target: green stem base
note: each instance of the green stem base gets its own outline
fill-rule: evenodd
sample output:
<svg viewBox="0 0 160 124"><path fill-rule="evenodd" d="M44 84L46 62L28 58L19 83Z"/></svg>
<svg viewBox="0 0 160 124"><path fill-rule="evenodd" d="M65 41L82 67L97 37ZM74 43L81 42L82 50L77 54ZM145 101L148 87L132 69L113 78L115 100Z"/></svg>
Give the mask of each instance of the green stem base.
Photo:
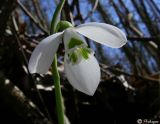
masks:
<svg viewBox="0 0 160 124"><path fill-rule="evenodd" d="M57 112L58 116L58 120L59 124L64 124L64 108L62 98L62 96L60 84L60 78L57 67L57 55L55 55L54 60L52 66L52 71L54 78L53 77L55 87L55 91L56 103Z"/></svg>

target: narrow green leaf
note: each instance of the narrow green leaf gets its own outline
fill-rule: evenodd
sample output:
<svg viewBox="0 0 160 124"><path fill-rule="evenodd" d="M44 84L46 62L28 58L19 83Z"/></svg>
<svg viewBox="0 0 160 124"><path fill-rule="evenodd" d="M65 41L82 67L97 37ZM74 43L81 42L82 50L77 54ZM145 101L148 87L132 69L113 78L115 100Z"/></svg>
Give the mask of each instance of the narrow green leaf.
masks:
<svg viewBox="0 0 160 124"><path fill-rule="evenodd" d="M65 2L65 0L62 0L58 5L56 9L52 18L50 29L50 34L52 34L56 32L56 27L60 19L59 18L63 7Z"/></svg>

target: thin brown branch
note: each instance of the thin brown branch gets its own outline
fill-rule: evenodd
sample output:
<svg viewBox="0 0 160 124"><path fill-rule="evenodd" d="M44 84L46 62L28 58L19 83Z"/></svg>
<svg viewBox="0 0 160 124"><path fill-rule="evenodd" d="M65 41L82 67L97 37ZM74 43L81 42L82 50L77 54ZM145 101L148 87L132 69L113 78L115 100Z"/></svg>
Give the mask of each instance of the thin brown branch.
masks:
<svg viewBox="0 0 160 124"><path fill-rule="evenodd" d="M25 62L26 64L27 65L28 65L28 61L24 51L22 47L22 45L18 38L17 34L19 31L17 24L14 17L12 15L12 23L14 28L14 32L16 40L21 51Z"/></svg>
<svg viewBox="0 0 160 124"><path fill-rule="evenodd" d="M99 1L100 0L95 0L93 7L93 8L87 15L83 20L85 21L86 20L90 17L92 16L92 15L95 11L98 5Z"/></svg>
<svg viewBox="0 0 160 124"><path fill-rule="evenodd" d="M22 118L22 119L28 123L37 124L52 124L44 115L32 101L28 99L20 89L14 85L7 79L0 73L0 97L1 101L3 101L8 107L12 108L13 111Z"/></svg>
<svg viewBox="0 0 160 124"><path fill-rule="evenodd" d="M16 23L15 19L12 15L12 22L14 31L13 29L13 31L18 45L18 48L19 46L21 53L22 51L22 55L24 59L26 66L27 67L28 65L28 60L25 52L23 48L17 33L18 33L18 28L16 27L18 27ZM30 73L28 69L29 68L27 68L27 72L28 72L30 79L31 77L32 84L36 92L37 93L42 105L43 105L45 111L47 115L50 120L51 122L52 120L52 119L46 107L42 96L41 95L41 94L37 88L35 83L36 82L32 80L34 80L32 75Z"/></svg>
<svg viewBox="0 0 160 124"><path fill-rule="evenodd" d="M43 12L40 6L40 1L38 0L32 0L33 4L33 5L35 9L36 14L42 25L47 29L47 18L45 17Z"/></svg>
<svg viewBox="0 0 160 124"><path fill-rule="evenodd" d="M139 37L127 36L127 39L133 41L142 41L146 42L151 41L157 41L159 39L156 37Z"/></svg>
<svg viewBox="0 0 160 124"><path fill-rule="evenodd" d="M140 79L154 82L159 83L159 80L155 79L151 77L143 76L135 74L137 75L133 74L131 74L121 70L121 69L116 68L104 65L105 64L100 64L104 70L105 69L112 71L112 72L121 74L131 77L135 77Z"/></svg>
<svg viewBox="0 0 160 124"><path fill-rule="evenodd" d="M118 7L118 6L114 1L110 1L113 5L116 12L119 17L120 20L126 29L126 27L129 29L128 32L129 34L130 32L129 31L130 31L137 35L138 36L143 36L143 34L138 28L138 27L133 24L132 12L131 14L122 0L118 1L120 2L121 8L125 9L124 10L123 13L120 9L120 7ZM125 16L126 15L128 16ZM126 30L127 32L127 29Z"/></svg>
<svg viewBox="0 0 160 124"><path fill-rule="evenodd" d="M47 30L45 30L45 28L41 25L39 21L35 19L33 15L24 7L26 6L22 6L24 5L18 0L17 1L17 3L23 11L34 23L38 28L46 34L49 34Z"/></svg>
<svg viewBox="0 0 160 124"><path fill-rule="evenodd" d="M0 37L2 34L2 37L4 33L7 25L7 23L9 19L10 15L16 6L15 7L16 3L14 0L6 0L4 1L0 1Z"/></svg>

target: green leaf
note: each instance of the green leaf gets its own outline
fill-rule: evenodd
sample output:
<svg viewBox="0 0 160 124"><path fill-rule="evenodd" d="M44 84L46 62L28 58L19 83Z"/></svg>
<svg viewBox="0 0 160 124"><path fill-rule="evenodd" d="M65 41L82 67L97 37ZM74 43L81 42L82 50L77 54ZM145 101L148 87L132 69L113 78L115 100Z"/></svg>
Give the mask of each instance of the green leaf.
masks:
<svg viewBox="0 0 160 124"><path fill-rule="evenodd" d="M50 34L52 34L56 32L56 28L59 21L59 17L61 14L61 12L65 2L65 0L62 0L58 5L53 15L50 28Z"/></svg>

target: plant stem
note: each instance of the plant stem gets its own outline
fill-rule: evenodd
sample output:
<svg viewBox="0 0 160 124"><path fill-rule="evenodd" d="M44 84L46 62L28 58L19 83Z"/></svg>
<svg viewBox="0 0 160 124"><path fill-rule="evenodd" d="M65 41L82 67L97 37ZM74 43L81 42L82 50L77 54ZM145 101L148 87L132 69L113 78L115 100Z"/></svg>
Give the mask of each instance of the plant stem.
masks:
<svg viewBox="0 0 160 124"><path fill-rule="evenodd" d="M57 55L55 55L54 58L52 65L52 74L55 76L53 77L55 88L55 92L56 102L56 106L58 117L58 123L60 124L64 124L64 107L62 99L62 96L60 84L60 78L59 73L57 67ZM56 28L59 21L59 17L60 15L65 2L65 0L62 0L57 7L54 14L51 22L50 33L51 34L55 33L56 32Z"/></svg>
<svg viewBox="0 0 160 124"><path fill-rule="evenodd" d="M62 98L62 96L60 84L60 78L57 67L57 55L55 55L54 60L52 64L52 71L54 78L53 77L54 81L55 89L56 105L58 116L58 120L59 124L64 124L64 108Z"/></svg>

